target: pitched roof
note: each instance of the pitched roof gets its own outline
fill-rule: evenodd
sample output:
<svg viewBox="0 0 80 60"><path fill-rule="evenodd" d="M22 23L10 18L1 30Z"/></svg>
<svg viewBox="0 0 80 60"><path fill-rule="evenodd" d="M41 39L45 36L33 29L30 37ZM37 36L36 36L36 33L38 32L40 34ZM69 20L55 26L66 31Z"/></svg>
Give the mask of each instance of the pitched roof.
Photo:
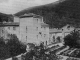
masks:
<svg viewBox="0 0 80 60"><path fill-rule="evenodd" d="M53 29L49 29L49 33L62 33L62 30L61 30L54 28Z"/></svg>
<svg viewBox="0 0 80 60"><path fill-rule="evenodd" d="M10 22L2 23L1 21L0 26L19 26L19 23L14 22Z"/></svg>
<svg viewBox="0 0 80 60"><path fill-rule="evenodd" d="M49 27L49 25L45 23L41 23L41 26L44 27Z"/></svg>
<svg viewBox="0 0 80 60"><path fill-rule="evenodd" d="M42 17L42 16L31 13L27 14L25 14L18 17L21 18L30 17L34 17L34 18L38 17Z"/></svg>

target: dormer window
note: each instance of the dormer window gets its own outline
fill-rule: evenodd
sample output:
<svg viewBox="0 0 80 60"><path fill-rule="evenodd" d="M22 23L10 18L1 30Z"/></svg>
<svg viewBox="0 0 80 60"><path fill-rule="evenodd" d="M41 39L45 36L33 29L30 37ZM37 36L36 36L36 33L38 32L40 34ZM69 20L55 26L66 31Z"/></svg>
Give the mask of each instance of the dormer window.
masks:
<svg viewBox="0 0 80 60"><path fill-rule="evenodd" d="M70 28L70 26L66 27L69 28Z"/></svg>
<svg viewBox="0 0 80 60"><path fill-rule="evenodd" d="M68 26L67 28L69 31L70 27L70 26Z"/></svg>

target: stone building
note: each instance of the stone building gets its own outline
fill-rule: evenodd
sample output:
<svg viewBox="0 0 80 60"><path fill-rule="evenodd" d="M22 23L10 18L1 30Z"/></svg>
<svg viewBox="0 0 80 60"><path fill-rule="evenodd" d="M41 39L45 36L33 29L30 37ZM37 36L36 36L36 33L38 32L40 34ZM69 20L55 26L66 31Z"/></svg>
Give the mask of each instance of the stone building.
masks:
<svg viewBox="0 0 80 60"><path fill-rule="evenodd" d="M14 21L12 22L6 22L1 24L0 22L1 26L0 24L0 30L2 30L1 32L2 34L0 35L5 34L3 35L7 36L9 34L15 34L19 39L21 41L26 44L28 43L32 43L39 44L42 42L45 44L43 45L50 44L48 43L49 39L49 25L45 23L44 24L43 17L42 16L30 13L29 14L25 14L18 17L16 16L14 16ZM4 30L5 33L3 33L3 31ZM6 38L7 38L6 36L5 39Z"/></svg>

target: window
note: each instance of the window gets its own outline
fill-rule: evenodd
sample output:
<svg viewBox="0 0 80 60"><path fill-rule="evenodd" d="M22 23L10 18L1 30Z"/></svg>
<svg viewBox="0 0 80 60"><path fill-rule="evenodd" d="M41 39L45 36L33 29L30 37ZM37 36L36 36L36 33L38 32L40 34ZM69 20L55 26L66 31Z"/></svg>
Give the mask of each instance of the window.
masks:
<svg viewBox="0 0 80 60"><path fill-rule="evenodd" d="M46 34L44 34L44 37L46 37Z"/></svg>
<svg viewBox="0 0 80 60"><path fill-rule="evenodd" d="M36 30L38 30L38 27L36 27Z"/></svg>
<svg viewBox="0 0 80 60"><path fill-rule="evenodd" d="M47 46L47 42L46 40L46 44Z"/></svg>
<svg viewBox="0 0 80 60"><path fill-rule="evenodd" d="M27 40L27 35L26 37L26 42Z"/></svg>
<svg viewBox="0 0 80 60"><path fill-rule="evenodd" d="M2 34L4 32L2 29Z"/></svg>
<svg viewBox="0 0 80 60"><path fill-rule="evenodd" d="M70 26L68 26L67 28L69 31L70 27Z"/></svg>
<svg viewBox="0 0 80 60"><path fill-rule="evenodd" d="M42 19L39 21L42 22Z"/></svg>
<svg viewBox="0 0 80 60"><path fill-rule="evenodd" d="M69 28L70 28L70 26L66 27Z"/></svg>
<svg viewBox="0 0 80 60"><path fill-rule="evenodd" d="M38 40L38 36L37 34L37 38Z"/></svg>
<svg viewBox="0 0 80 60"><path fill-rule="evenodd" d="M16 30L16 27L13 27L13 30Z"/></svg>
<svg viewBox="0 0 80 60"><path fill-rule="evenodd" d="M41 34L41 32L38 33Z"/></svg>
<svg viewBox="0 0 80 60"><path fill-rule="evenodd" d="M10 27L7 28L10 30Z"/></svg>
<svg viewBox="0 0 80 60"><path fill-rule="evenodd" d="M37 22L38 24L38 20L37 18Z"/></svg>
<svg viewBox="0 0 80 60"><path fill-rule="evenodd" d="M26 34L27 32L27 25L26 27Z"/></svg>
<svg viewBox="0 0 80 60"><path fill-rule="evenodd" d="M42 33L40 32L39 33L42 37Z"/></svg>
<svg viewBox="0 0 80 60"><path fill-rule="evenodd" d="M43 28L46 29L46 27Z"/></svg>

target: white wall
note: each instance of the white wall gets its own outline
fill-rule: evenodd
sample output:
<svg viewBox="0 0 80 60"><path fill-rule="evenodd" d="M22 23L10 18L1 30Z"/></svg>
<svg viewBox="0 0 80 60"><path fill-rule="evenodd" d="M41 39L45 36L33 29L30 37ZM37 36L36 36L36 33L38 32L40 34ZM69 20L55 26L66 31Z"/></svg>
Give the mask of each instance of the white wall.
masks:
<svg viewBox="0 0 80 60"><path fill-rule="evenodd" d="M20 30L21 40L24 40L24 42L29 43L36 43L39 44L42 40L44 42L49 40L49 27L42 28L41 25L41 23L44 21L40 21L42 20L38 18L28 17L26 18L21 18L20 21ZM38 33L41 32L42 36ZM26 26L27 28L27 34L26 31ZM44 35L44 34L46 34L45 38ZM27 40L26 38L27 35ZM37 21L37 19L38 19L38 20Z"/></svg>
<svg viewBox="0 0 80 60"><path fill-rule="evenodd" d="M15 16L14 17L14 21L12 22L19 22L19 17Z"/></svg>
<svg viewBox="0 0 80 60"><path fill-rule="evenodd" d="M40 42L44 42L45 46L46 45L46 41L49 42L49 27L45 26L42 26L41 23L45 24L44 23L42 18L38 18L37 16L37 18L29 17L22 18L14 17L14 22L18 22L19 24L19 26L6 26L5 29L7 35L7 33L12 34L16 34L20 41L21 41L26 44L27 43L33 43L40 44ZM42 32L41 33L41 34L38 33ZM15 27L15 31L14 29ZM44 29L44 27L45 27L45 28ZM0 30L0 32L1 32L1 31ZM44 35L45 35L45 36L44 37Z"/></svg>

